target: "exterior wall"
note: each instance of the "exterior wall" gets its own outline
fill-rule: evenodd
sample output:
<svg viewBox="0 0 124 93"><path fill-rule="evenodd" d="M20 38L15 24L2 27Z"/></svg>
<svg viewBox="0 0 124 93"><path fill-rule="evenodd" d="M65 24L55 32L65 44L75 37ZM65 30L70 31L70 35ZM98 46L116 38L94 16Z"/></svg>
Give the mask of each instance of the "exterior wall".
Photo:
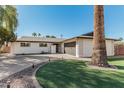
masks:
<svg viewBox="0 0 124 93"><path fill-rule="evenodd" d="M52 45L51 48L51 53L56 53L56 45ZM50 52L49 51L49 53L50 53Z"/></svg>
<svg viewBox="0 0 124 93"><path fill-rule="evenodd" d="M116 56L123 55L124 55L124 45L115 45L115 54Z"/></svg>
<svg viewBox="0 0 124 93"><path fill-rule="evenodd" d="M71 42L76 41L76 47L66 47L65 50L67 52L67 54L75 55L77 57L91 57L92 56L93 44L93 39L88 39L78 38L74 40L72 41L73 40L69 40L66 42L64 43L67 43ZM114 41L112 40L106 40L107 55L108 56L114 56ZM62 49L63 50L64 52L64 49Z"/></svg>
<svg viewBox="0 0 124 93"><path fill-rule="evenodd" d="M76 57L83 57L83 49L82 46L83 48L83 43L82 39L77 39L76 42Z"/></svg>
<svg viewBox="0 0 124 93"><path fill-rule="evenodd" d="M107 47L106 45L107 51L107 56L114 56L115 55L114 48L114 41L112 40L106 40L106 43Z"/></svg>
<svg viewBox="0 0 124 93"><path fill-rule="evenodd" d="M39 47L39 43L35 43L31 42L30 45L30 47L20 47L20 43L22 42L13 42L11 45L11 53L14 54L23 54L36 53L48 52L49 54L51 51L51 43L49 43L48 42L47 47Z"/></svg>
<svg viewBox="0 0 124 93"><path fill-rule="evenodd" d="M70 39L65 41L61 44L62 48L61 46L62 53L64 53L76 56L76 48L75 43L73 46L72 44L70 45L65 47L65 45L63 44L67 43L71 43L76 42L76 41L75 37L74 39Z"/></svg>
<svg viewBox="0 0 124 93"><path fill-rule="evenodd" d="M93 42L92 41L94 40L90 39L80 39L80 43L82 40L83 44L79 44L82 45L83 49L83 54L80 54L78 55L81 56L83 55L83 57L91 57L92 55L93 46ZM114 56L114 41L112 40L106 40L106 46L107 52L107 56ZM81 49L78 51L82 51L82 49Z"/></svg>
<svg viewBox="0 0 124 93"><path fill-rule="evenodd" d="M81 39L83 43L83 47L82 45L83 51L83 57L91 57L92 56L92 52L93 48L92 39Z"/></svg>
<svg viewBox="0 0 124 93"><path fill-rule="evenodd" d="M74 56L78 57L91 57L92 55L92 47L93 49L92 39L87 39L79 38L75 38L77 39L69 40L60 44L61 45L60 49L63 54L65 50L66 51L68 52L68 54L76 55ZM39 43L34 42L30 42L30 47L20 47L20 43L22 42L14 42L12 43L11 44L11 53L14 54L22 54L37 53L42 53L42 51L45 52L51 53L51 49L52 49L51 46L53 46L52 43L48 43L47 47L39 47ZM107 55L110 56L114 56L114 41L112 40L106 40L107 50ZM76 46L72 47L68 47L64 48L64 43L75 42L76 40ZM55 47L54 46L54 51L56 51ZM52 53L56 53L57 52L53 52L52 50Z"/></svg>
<svg viewBox="0 0 124 93"><path fill-rule="evenodd" d="M64 43L62 43L61 46L61 53L64 53Z"/></svg>

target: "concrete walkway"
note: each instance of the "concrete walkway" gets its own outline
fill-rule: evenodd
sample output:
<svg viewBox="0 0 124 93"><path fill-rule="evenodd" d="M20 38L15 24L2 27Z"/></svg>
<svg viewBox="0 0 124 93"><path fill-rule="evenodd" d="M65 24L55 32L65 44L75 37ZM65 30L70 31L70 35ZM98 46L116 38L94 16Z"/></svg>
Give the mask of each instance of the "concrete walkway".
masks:
<svg viewBox="0 0 124 93"><path fill-rule="evenodd" d="M35 56L47 57L58 58L63 59L61 58L68 59L72 59L85 61L91 61L91 58L78 58L74 56L67 54L44 54L40 55L32 55Z"/></svg>

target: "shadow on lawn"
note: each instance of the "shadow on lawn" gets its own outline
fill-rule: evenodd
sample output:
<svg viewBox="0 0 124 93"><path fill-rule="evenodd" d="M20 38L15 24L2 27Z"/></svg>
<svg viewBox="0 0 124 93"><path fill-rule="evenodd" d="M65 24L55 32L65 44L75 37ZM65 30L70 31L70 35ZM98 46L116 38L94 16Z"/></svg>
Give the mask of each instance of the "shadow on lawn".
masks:
<svg viewBox="0 0 124 93"><path fill-rule="evenodd" d="M63 88L68 88L66 87L75 88L82 88L86 87L88 88L92 87L99 88L109 88L109 87L113 88L120 87L124 87L124 82L121 81L124 81L124 73L118 72L118 73L110 71L102 71L93 69L89 69L85 64L84 62L74 61L71 60L69 61L69 60L64 61L66 60L62 61L50 63L44 66L43 68L39 69L36 75L39 82L43 87L53 87L58 88L56 87Z"/></svg>
<svg viewBox="0 0 124 93"><path fill-rule="evenodd" d="M117 67L118 69L123 70L124 70L124 58L108 58L109 64L111 64Z"/></svg>
<svg viewBox="0 0 124 93"><path fill-rule="evenodd" d="M119 66L115 65L118 69L123 70L124 70L124 66Z"/></svg>
<svg viewBox="0 0 124 93"><path fill-rule="evenodd" d="M108 58L108 61L124 61L124 58Z"/></svg>

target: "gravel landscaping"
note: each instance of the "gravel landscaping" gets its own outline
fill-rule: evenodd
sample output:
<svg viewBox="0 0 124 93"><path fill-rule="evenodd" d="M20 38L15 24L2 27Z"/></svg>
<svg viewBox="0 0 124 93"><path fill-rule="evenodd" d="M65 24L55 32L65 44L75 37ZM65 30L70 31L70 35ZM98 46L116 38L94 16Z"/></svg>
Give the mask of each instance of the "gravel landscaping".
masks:
<svg viewBox="0 0 124 93"><path fill-rule="evenodd" d="M0 81L0 88L7 88L7 86L11 88L35 88L35 84L34 86L32 76L33 72L37 69L37 67L42 65L46 63L47 62L43 62L43 63L38 64L34 66L34 69L32 66L21 71L9 76L10 77L5 78L1 80Z"/></svg>

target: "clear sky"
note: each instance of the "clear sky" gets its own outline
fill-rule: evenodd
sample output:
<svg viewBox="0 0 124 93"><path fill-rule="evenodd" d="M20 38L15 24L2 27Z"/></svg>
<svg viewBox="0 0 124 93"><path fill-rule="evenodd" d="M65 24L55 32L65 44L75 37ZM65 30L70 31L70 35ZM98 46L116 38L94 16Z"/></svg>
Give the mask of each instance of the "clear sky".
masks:
<svg viewBox="0 0 124 93"><path fill-rule="evenodd" d="M80 6L42 6L44 5L39 6L35 5L35 6L28 5L26 6L16 6L18 11L19 27L18 25L17 32L16 32L18 36L31 36L33 32L41 33L42 36L49 35L54 35L58 37L62 34L64 38L69 38L75 36L76 36L89 32L93 31L93 6L88 6L84 5ZM110 37L115 38L123 37L124 39L124 6L104 6L105 24L105 31L106 37Z"/></svg>

